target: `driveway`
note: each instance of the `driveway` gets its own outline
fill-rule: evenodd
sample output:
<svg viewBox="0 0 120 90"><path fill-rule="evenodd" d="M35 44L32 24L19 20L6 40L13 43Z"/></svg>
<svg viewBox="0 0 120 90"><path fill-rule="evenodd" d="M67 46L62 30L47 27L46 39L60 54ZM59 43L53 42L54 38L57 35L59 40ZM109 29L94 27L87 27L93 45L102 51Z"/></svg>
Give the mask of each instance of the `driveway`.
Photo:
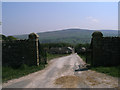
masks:
<svg viewBox="0 0 120 90"><path fill-rule="evenodd" d="M79 71L74 71L79 69L79 66L81 66L85 64L85 62L76 54L70 54L72 55L62 57L60 58L52 59L44 70L39 71L28 75L20 78L11 80L6 83L3 83L3 88L114 88L118 86L118 79L104 74L89 70Z"/></svg>

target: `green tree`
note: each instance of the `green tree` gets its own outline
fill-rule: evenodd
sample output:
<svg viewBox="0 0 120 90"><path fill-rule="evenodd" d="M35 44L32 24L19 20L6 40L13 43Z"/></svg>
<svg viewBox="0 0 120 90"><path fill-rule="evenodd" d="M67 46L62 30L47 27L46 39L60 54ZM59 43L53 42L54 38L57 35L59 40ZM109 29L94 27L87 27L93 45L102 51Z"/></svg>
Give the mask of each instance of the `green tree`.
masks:
<svg viewBox="0 0 120 90"><path fill-rule="evenodd" d="M0 38L3 40L7 40L7 37L4 35L0 35Z"/></svg>
<svg viewBox="0 0 120 90"><path fill-rule="evenodd" d="M11 41L12 40L16 40L18 39L12 36L8 36L7 39L7 40Z"/></svg>

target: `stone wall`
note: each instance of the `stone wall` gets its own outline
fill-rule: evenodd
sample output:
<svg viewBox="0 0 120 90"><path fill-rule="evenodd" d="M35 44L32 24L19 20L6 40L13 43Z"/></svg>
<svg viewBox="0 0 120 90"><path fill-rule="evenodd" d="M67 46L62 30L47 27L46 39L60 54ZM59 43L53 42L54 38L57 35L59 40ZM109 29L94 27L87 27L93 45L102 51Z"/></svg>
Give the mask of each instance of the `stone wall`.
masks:
<svg viewBox="0 0 120 90"><path fill-rule="evenodd" d="M120 37L103 37L103 34L100 32L94 32L92 35L91 45L90 47L91 51L90 49L91 53L91 58L86 60L91 60L91 64L94 66L107 66L120 65Z"/></svg>
<svg viewBox="0 0 120 90"><path fill-rule="evenodd" d="M23 64L32 65L38 65L39 67L40 55L39 41L38 38L40 36L36 35L38 34L32 33L29 35L29 39L25 40L20 40L6 41L2 41L2 62L3 66L9 66L18 67Z"/></svg>

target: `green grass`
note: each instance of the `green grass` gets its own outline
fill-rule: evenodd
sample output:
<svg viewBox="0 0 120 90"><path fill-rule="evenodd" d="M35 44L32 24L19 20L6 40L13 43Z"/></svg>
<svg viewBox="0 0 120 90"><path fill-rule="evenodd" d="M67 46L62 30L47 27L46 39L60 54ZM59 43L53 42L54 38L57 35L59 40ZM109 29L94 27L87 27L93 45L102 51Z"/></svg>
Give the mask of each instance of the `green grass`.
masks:
<svg viewBox="0 0 120 90"><path fill-rule="evenodd" d="M41 70L45 68L45 65L44 64L40 64L40 66L31 66L23 65L20 67L16 69L15 69L11 67L4 67L3 65L2 70L2 82L5 82L9 80L21 77L34 72ZM47 54L47 59L50 60L54 58L56 58L68 55L69 54Z"/></svg>
<svg viewBox="0 0 120 90"><path fill-rule="evenodd" d="M98 67L91 67L91 71L92 70L106 74L114 77L120 77L120 66L119 66L105 67L102 66Z"/></svg>
<svg viewBox="0 0 120 90"><path fill-rule="evenodd" d="M22 76L27 75L27 74L35 72L44 68L46 66L42 64L43 65L37 66L31 66L31 67L26 65L22 65L21 67L16 69L9 67L2 67L2 82L5 82L11 79L18 78Z"/></svg>
<svg viewBox="0 0 120 90"><path fill-rule="evenodd" d="M60 57L70 55L68 54L51 54L47 53L47 59L48 61L52 59Z"/></svg>
<svg viewBox="0 0 120 90"><path fill-rule="evenodd" d="M91 71L92 70L102 73L115 77L120 77L120 66L116 66L108 67L101 66L97 67L91 67ZM83 60L84 62L86 58L85 55L83 55L79 54L79 55ZM88 62L88 64L89 64L89 63Z"/></svg>
<svg viewBox="0 0 120 90"><path fill-rule="evenodd" d="M86 56L81 54L78 54L83 60L84 61L86 62Z"/></svg>

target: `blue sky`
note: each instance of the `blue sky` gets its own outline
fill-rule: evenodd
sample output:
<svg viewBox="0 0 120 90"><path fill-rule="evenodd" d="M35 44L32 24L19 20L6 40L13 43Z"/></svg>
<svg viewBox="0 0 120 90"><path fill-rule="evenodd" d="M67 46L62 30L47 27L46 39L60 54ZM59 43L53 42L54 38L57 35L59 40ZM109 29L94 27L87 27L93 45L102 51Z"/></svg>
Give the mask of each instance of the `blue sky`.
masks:
<svg viewBox="0 0 120 90"><path fill-rule="evenodd" d="M99 30L103 29L112 30L117 30L118 28L118 3L116 2L55 2L30 2L15 2L17 3L11 2L3 2L2 5L2 26L3 34L8 35L24 34L34 32L40 32L53 31L71 28L79 28L84 29Z"/></svg>

